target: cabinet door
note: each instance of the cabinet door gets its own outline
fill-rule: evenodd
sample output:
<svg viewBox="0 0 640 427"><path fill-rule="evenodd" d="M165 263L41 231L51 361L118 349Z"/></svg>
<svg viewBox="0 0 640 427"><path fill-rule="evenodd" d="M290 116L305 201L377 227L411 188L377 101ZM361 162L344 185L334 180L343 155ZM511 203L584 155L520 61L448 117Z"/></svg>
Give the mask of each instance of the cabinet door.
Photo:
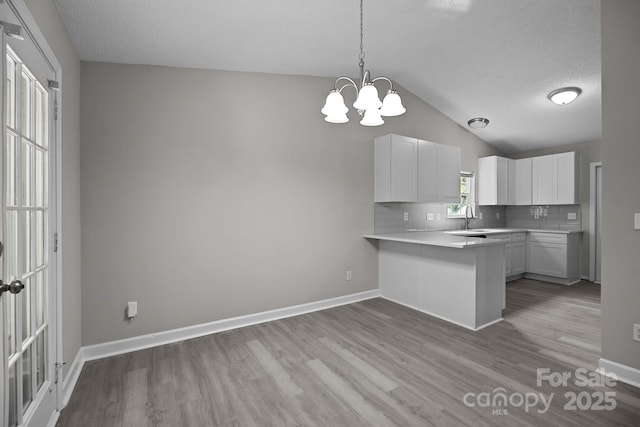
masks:
<svg viewBox="0 0 640 427"><path fill-rule="evenodd" d="M375 202L417 202L417 139L394 135L386 135L375 140Z"/></svg>
<svg viewBox="0 0 640 427"><path fill-rule="evenodd" d="M418 202L434 202L438 200L438 144L433 143L426 141L418 140Z"/></svg>
<svg viewBox="0 0 640 427"><path fill-rule="evenodd" d="M519 159L515 160L515 205L532 205L532 158L526 158L524 159Z"/></svg>
<svg viewBox="0 0 640 427"><path fill-rule="evenodd" d="M478 159L477 186L477 201L479 205L496 205L498 197L497 190L498 183L497 176L497 156L491 156Z"/></svg>
<svg viewBox="0 0 640 427"><path fill-rule="evenodd" d="M554 156L551 155L532 158L532 204L554 204Z"/></svg>
<svg viewBox="0 0 640 427"><path fill-rule="evenodd" d="M555 193L554 202L558 204L575 204L579 203L579 164L577 161L579 158L576 152L568 152L555 155L554 158L555 162L554 167L554 187Z"/></svg>
<svg viewBox="0 0 640 427"><path fill-rule="evenodd" d="M460 148L441 144L437 144L438 154L438 199L442 202L456 203L460 201Z"/></svg>
<svg viewBox="0 0 640 427"><path fill-rule="evenodd" d="M511 275L521 274L525 273L526 269L526 242L511 242Z"/></svg>
<svg viewBox="0 0 640 427"><path fill-rule="evenodd" d="M567 244L531 241L529 245L529 272L539 274L555 277L567 278Z"/></svg>
<svg viewBox="0 0 640 427"><path fill-rule="evenodd" d="M509 277L512 273L512 243L506 243L505 246L505 276Z"/></svg>
<svg viewBox="0 0 640 427"><path fill-rule="evenodd" d="M394 201L417 202L417 141L418 140L394 135L391 140L391 197Z"/></svg>
<svg viewBox="0 0 640 427"><path fill-rule="evenodd" d="M507 205L512 204L515 197L515 188L510 183L511 178L515 173L513 166L513 160L498 156L491 156L478 159L478 195L477 200L479 205Z"/></svg>

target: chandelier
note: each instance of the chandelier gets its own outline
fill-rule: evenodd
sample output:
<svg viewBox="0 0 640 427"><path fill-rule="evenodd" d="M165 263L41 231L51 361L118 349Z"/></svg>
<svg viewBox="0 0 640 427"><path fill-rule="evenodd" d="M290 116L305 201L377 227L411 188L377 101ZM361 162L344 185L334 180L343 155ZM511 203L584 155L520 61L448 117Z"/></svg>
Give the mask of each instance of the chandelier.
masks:
<svg viewBox="0 0 640 427"><path fill-rule="evenodd" d="M359 86L350 77L342 76L337 78L332 89L326 99L325 104L321 111L326 116L325 121L332 123L345 123L349 121L347 116L348 108L341 93L346 87L353 87L356 91L357 97L353 106L362 117L360 124L366 126L378 126L384 124L382 117L399 116L406 111L397 92L393 87L392 81L388 78L383 76L371 78L369 70L364 70L364 61L365 55L363 45L363 0L360 0L360 48L359 61L360 75ZM383 80L389 83L389 88L382 102L380 100L374 82ZM338 88L340 82L345 82L342 86Z"/></svg>

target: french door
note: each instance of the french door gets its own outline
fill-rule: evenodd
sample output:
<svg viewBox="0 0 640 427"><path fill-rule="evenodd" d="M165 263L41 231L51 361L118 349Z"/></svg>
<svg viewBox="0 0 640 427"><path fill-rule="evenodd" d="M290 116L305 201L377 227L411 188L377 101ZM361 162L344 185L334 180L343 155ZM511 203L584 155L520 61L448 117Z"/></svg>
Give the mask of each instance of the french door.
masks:
<svg viewBox="0 0 640 427"><path fill-rule="evenodd" d="M4 84L2 88L2 140L0 181L2 188L2 229L0 239L5 247L1 257L0 278L6 284L12 284L0 297L0 322L3 338L0 348L2 356L0 399L0 423L9 427L24 426L44 426L57 407L58 388L56 384L56 332L55 253L52 249L52 234L55 202L52 169L54 164L55 121L53 117L55 94L49 87L55 79L54 70L26 29L11 1L0 3L2 35L2 73Z"/></svg>

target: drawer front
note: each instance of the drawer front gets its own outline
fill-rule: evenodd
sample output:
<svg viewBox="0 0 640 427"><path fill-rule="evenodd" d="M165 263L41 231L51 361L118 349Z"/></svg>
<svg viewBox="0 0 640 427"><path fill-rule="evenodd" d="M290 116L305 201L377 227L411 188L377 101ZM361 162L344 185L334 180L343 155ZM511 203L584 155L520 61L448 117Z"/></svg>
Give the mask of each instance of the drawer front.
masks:
<svg viewBox="0 0 640 427"><path fill-rule="evenodd" d="M554 233L534 232L529 232L529 242L541 242L552 243L567 244L567 235L565 234Z"/></svg>
<svg viewBox="0 0 640 427"><path fill-rule="evenodd" d="M526 241L527 235L527 233L525 232L518 232L516 233L512 233L511 237L512 235L511 241L514 242L522 242Z"/></svg>
<svg viewBox="0 0 640 427"><path fill-rule="evenodd" d="M511 238L512 234L510 233L493 233L487 235L488 238L493 239L499 240L505 242L511 242Z"/></svg>

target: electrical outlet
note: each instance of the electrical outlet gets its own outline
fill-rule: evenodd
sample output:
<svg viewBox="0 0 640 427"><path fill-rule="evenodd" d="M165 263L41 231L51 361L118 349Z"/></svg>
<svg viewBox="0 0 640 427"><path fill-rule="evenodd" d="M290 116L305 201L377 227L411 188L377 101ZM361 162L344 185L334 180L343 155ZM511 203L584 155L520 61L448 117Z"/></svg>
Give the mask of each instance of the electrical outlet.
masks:
<svg viewBox="0 0 640 427"><path fill-rule="evenodd" d="M640 230L640 213L635 213L634 216L634 229L639 230Z"/></svg>
<svg viewBox="0 0 640 427"><path fill-rule="evenodd" d="M577 214L575 212L571 212L569 213L568 214L568 220L576 220L577 218Z"/></svg>
<svg viewBox="0 0 640 427"><path fill-rule="evenodd" d="M482 220L483 218L483 214L484 213L480 212L479 212L478 216L479 214L479 219Z"/></svg>
<svg viewBox="0 0 640 427"><path fill-rule="evenodd" d="M438 213L437 211L436 218L439 222L441 219L441 213L439 212Z"/></svg>
<svg viewBox="0 0 640 427"><path fill-rule="evenodd" d="M496 219L500 219L500 212L496 212Z"/></svg>
<svg viewBox="0 0 640 427"><path fill-rule="evenodd" d="M408 221L409 217L409 216L408 212L404 212L403 219L404 217L404 221Z"/></svg>
<svg viewBox="0 0 640 427"><path fill-rule="evenodd" d="M640 342L640 324L634 324L633 331L633 337L634 341L636 341Z"/></svg>
<svg viewBox="0 0 640 427"><path fill-rule="evenodd" d="M433 213L427 213L426 217L427 221L431 221L434 220L434 216Z"/></svg>
<svg viewBox="0 0 640 427"><path fill-rule="evenodd" d="M347 281L351 281L352 279L352 271L350 270L349 269L346 273L346 279Z"/></svg>
<svg viewBox="0 0 640 427"><path fill-rule="evenodd" d="M127 317L132 318L136 316L137 314L138 309L138 305L137 301L129 301L127 305Z"/></svg>

